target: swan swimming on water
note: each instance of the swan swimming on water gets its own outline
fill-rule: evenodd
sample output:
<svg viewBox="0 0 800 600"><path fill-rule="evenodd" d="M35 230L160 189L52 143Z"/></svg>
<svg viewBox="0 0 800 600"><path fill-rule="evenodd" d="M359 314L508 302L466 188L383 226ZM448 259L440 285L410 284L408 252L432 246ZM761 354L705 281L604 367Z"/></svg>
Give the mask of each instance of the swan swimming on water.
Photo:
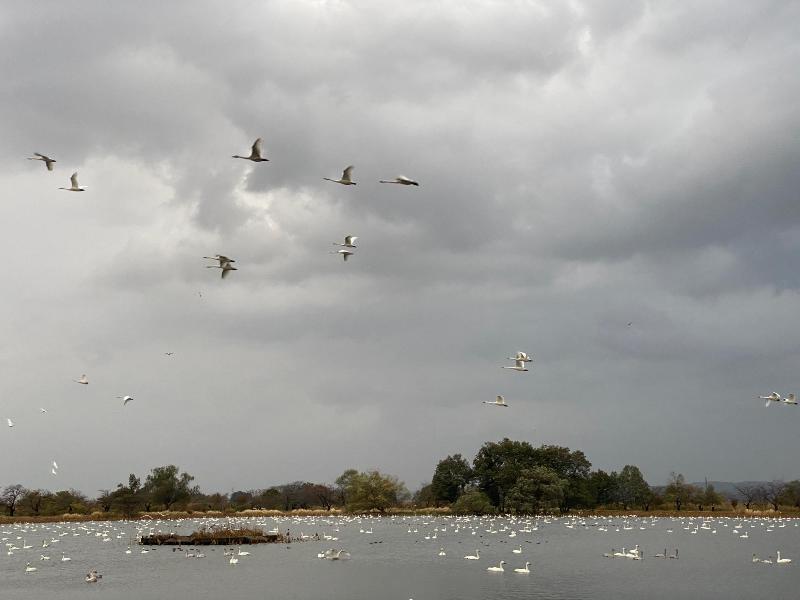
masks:
<svg viewBox="0 0 800 600"><path fill-rule="evenodd" d="M471 560L479 560L480 558L479 550L477 548L475 554L476 555L470 555L464 556L464 559Z"/></svg>
<svg viewBox="0 0 800 600"><path fill-rule="evenodd" d="M780 551L777 551L777 558L776 563L779 564L787 564L792 562L792 559L786 558L782 558L781 555Z"/></svg>
<svg viewBox="0 0 800 600"><path fill-rule="evenodd" d="M531 572L530 571L529 567L531 563L530 562L526 562L524 568L515 568L514 571L516 573L528 574Z"/></svg>
<svg viewBox="0 0 800 600"><path fill-rule="evenodd" d="M507 563L505 562L507 561L501 560L497 566L488 567L486 571L495 572L504 572L504 570L503 565Z"/></svg>

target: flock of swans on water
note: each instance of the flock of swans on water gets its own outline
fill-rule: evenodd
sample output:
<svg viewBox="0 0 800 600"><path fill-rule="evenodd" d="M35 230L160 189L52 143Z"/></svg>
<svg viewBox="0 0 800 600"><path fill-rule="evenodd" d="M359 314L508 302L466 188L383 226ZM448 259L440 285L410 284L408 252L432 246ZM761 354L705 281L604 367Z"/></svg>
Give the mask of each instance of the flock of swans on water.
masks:
<svg viewBox="0 0 800 600"><path fill-rule="evenodd" d="M118 549L128 556L147 555L155 551L168 552L167 547L143 547L135 553L131 544L145 535L178 533L201 528L260 528L271 533L290 527L301 532L291 538L297 541L338 542L341 536L362 549L364 544L359 538L382 537L368 544L383 544L383 538L389 536L388 552L404 532L423 550L412 555L437 562L454 556L470 563L486 560L481 552L489 552L495 559L484 571L496 573L532 574L538 544L557 541L553 528L559 528L568 535L570 530L612 535L619 532L627 538L640 531L654 532L665 539L680 528L692 535L702 532L709 535L728 532L738 539L755 539L741 531L747 529L767 535L788 526L798 527L798 519L779 518L621 517L594 516L576 517L532 516L528 517L424 516L382 517L341 515L318 517L242 517L136 521L69 523L20 523L0 527L0 535L8 557L20 556L25 562L24 573L42 572L42 568L33 566L29 555L39 554L41 565L49 569L59 565L68 570L74 559L66 553L86 552L90 540L113 552ZM172 554L187 559L203 559L209 556L218 556L232 567L265 552L207 546L204 553L195 548L172 547ZM603 558L642 561L648 556L638 543L602 553ZM316 558L332 561L352 559L351 552L341 547L316 552ZM751 563L789 565L793 561L776 550L776 556L763 559L753 552ZM670 554L666 549L651 556L658 559L679 559L678 548ZM452 549L455 544L475 544L475 552L463 554ZM103 577L95 568L84 577L87 583L96 583ZM57 543L62 557L51 562L50 552ZM75 537L84 540L81 548L68 547ZM42 538L41 546L29 542L33 538ZM512 559L519 565L506 570Z"/></svg>

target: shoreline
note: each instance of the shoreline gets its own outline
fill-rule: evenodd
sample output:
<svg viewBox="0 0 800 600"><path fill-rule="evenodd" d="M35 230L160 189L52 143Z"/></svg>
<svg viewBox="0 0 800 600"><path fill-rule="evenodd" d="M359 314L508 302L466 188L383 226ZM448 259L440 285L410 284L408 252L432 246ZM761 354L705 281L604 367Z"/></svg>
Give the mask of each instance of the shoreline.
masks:
<svg viewBox="0 0 800 600"><path fill-rule="evenodd" d="M220 519L230 519L260 517L292 518L301 517L382 516L386 517L401 516L468 516L454 514L447 508L433 508L411 509L398 508L380 513L350 513L336 509L306 509L290 511L270 510L247 510L236 512L210 511L153 511L128 517L115 513L96 512L88 514L70 514L39 516L0 516L0 525L28 523L82 522L101 521L138 521L211 518ZM646 517L673 518L677 517L692 518L800 518L800 510L782 511L762 510L700 510L655 510L647 511L608 509L596 510L575 510L565 514L517 515L503 514L483 516L499 518L600 518L639 518Z"/></svg>

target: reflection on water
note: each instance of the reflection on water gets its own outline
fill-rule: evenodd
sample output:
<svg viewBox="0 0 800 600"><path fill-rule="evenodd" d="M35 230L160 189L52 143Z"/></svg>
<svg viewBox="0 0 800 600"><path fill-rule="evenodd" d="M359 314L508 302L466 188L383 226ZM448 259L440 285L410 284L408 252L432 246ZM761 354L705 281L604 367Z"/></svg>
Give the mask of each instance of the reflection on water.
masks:
<svg viewBox="0 0 800 600"><path fill-rule="evenodd" d="M201 600L266 598L316 600L500 599L663 598L793 598L800 582L800 529L796 520L602 518L490 519L445 517L317 518L296 519L244 518L233 524L291 531L291 536L309 538L299 543L249 546L233 565L222 547L207 546L195 551L140 547L135 541L143 531L190 533L210 520L0 525L4 545L0 562L0 598L10 600L42 599L47 597L161 600L165 598ZM325 560L317 557L329 549L346 549L350 560ZM104 576L98 583L85 583L85 575L94 568ZM777 551L795 563L776 564ZM643 560L634 560L630 550L639 545ZM531 574L514 573L529 560ZM504 559L504 572L486 571ZM752 561L753 554L768 561L772 556L772 564ZM654 556L671 555L680 550L678 560ZM25 573L27 562L38 570ZM478 553L479 561L463 558ZM630 557L603 557L624 553Z"/></svg>

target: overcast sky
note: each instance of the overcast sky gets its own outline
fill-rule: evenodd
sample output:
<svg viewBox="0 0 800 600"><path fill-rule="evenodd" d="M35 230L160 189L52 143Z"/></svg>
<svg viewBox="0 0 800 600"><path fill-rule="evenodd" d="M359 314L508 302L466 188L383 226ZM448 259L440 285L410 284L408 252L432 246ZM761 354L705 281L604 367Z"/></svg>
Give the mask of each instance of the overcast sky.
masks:
<svg viewBox="0 0 800 600"><path fill-rule="evenodd" d="M98 1L6 3L0 9L0 190L0 254L5 257L0 289L0 416L16 423L0 430L0 485L81 489L89 494L171 462L192 473L203 491L259 488L298 479L331 482L346 468L381 469L417 488L445 455L459 452L471 459L483 442L508 438L580 448L598 469L613 470L636 463L652 484L663 484L674 469L692 480L800 478L796 457L800 407L763 405L757 394L800 392L800 168L800 35L800 2L788 0L672 3L623 0L521 1L272 1L115 3ZM223 281L201 256L221 253L235 258L238 269ZM528 374L499 369L519 349L535 358ZM346 262L331 253L346 234L358 235L356 255ZM235 161L260 135L268 162ZM377 183L401 173L420 181L419 188ZM34 151L57 159L53 172L26 158ZM356 187L331 183L351 163ZM85 193L61 192L76 169ZM484 406L503 393L510 409ZM49 473L53 458L62 466L57 478ZM136 398L124 408L116 395ZM90 385L72 383L86 372Z"/></svg>

